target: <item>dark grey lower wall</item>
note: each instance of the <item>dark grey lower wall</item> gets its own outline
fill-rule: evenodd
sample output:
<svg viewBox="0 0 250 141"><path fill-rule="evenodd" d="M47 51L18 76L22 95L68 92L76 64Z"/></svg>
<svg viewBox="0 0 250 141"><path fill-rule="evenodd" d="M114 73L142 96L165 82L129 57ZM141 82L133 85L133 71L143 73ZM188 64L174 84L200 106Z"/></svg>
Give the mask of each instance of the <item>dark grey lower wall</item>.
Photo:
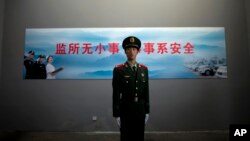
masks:
<svg viewBox="0 0 250 141"><path fill-rule="evenodd" d="M249 50L249 58L250 56L250 1L249 0L245 0L246 14L247 20L248 34Z"/></svg>
<svg viewBox="0 0 250 141"><path fill-rule="evenodd" d="M25 28L30 27L48 28L55 27L225 27L228 64L228 79L182 79L150 80L150 87L151 109L150 119L146 129L151 131L212 130L228 129L230 123L250 123L249 102L249 86L250 82L249 65L249 51L248 47L246 18L244 1L240 0L184 0L128 0L124 1L112 0L88 0L84 1L80 0L21 0L7 0L5 7L5 25L3 45L3 90L0 96L0 130L7 130L73 131L119 131L112 116L112 91L111 80L56 80L52 81L36 80L22 80L23 55ZM94 122L91 120L92 116L97 116L98 120Z"/></svg>
<svg viewBox="0 0 250 141"><path fill-rule="evenodd" d="M2 85L2 50L3 42L2 44L3 34L3 30L4 16L4 0L0 0L0 91L1 93Z"/></svg>

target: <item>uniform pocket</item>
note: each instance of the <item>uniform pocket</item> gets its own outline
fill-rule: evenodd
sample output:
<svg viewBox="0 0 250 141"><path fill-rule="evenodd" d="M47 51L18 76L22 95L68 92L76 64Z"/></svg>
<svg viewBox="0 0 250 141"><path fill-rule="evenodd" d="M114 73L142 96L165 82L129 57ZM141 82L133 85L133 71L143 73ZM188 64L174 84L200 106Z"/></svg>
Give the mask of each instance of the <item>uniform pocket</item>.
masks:
<svg viewBox="0 0 250 141"><path fill-rule="evenodd" d="M128 85L130 83L130 79L128 78L124 78L122 81L122 82L124 85Z"/></svg>

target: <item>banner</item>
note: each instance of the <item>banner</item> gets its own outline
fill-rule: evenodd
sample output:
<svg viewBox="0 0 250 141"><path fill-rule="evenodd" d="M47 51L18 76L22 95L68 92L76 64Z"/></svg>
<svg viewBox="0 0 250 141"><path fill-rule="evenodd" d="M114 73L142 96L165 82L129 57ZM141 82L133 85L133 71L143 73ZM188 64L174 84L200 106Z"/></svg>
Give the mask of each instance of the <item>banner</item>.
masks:
<svg viewBox="0 0 250 141"><path fill-rule="evenodd" d="M125 63L127 59L122 46L122 40L129 36L137 36L141 41L141 48L136 61L145 65L148 67L150 79L186 78L227 78L227 70L225 36L225 32L223 27L179 27L163 28L159 27L157 28L30 28L26 29L25 39L23 77L25 79L112 79L112 72L114 67L119 64Z"/></svg>

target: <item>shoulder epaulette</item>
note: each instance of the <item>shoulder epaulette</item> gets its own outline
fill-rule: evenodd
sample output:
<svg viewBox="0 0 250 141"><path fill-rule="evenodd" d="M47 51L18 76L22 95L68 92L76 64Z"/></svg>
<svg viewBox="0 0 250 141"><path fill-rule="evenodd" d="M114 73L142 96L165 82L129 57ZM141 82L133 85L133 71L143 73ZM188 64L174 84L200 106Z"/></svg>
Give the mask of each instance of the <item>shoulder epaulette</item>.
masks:
<svg viewBox="0 0 250 141"><path fill-rule="evenodd" d="M147 68L148 67L143 64L139 64L139 68L140 67L147 69Z"/></svg>
<svg viewBox="0 0 250 141"><path fill-rule="evenodd" d="M117 67L115 68L120 68L126 65L124 64L119 64L115 66Z"/></svg>

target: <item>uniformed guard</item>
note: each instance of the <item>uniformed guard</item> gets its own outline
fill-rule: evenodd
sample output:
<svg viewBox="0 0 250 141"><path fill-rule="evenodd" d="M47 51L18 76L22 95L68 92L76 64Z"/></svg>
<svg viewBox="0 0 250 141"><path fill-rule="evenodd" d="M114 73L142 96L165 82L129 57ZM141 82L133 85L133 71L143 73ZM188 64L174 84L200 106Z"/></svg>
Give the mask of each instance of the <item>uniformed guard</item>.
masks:
<svg viewBox="0 0 250 141"><path fill-rule="evenodd" d="M39 55L37 61L34 63L33 68L34 73L33 74L33 79L46 79L47 76L46 67L44 63L45 61L45 55Z"/></svg>
<svg viewBox="0 0 250 141"><path fill-rule="evenodd" d="M121 137L121 141L144 141L144 135L145 125L148 119L149 115L149 91L148 74L148 70L146 66L142 64L136 63L136 57L140 49L141 45L141 41L137 37L133 36L129 36L123 40L122 47L124 48L126 56L127 56L127 60L124 64L120 64L115 67L113 71L113 78L112 82L113 88L113 116L115 117L120 128Z"/></svg>
<svg viewBox="0 0 250 141"><path fill-rule="evenodd" d="M24 63L25 68L26 70L25 79L32 79L33 69L32 70L34 62L34 58L35 52L31 50L29 51L27 56L25 56Z"/></svg>

